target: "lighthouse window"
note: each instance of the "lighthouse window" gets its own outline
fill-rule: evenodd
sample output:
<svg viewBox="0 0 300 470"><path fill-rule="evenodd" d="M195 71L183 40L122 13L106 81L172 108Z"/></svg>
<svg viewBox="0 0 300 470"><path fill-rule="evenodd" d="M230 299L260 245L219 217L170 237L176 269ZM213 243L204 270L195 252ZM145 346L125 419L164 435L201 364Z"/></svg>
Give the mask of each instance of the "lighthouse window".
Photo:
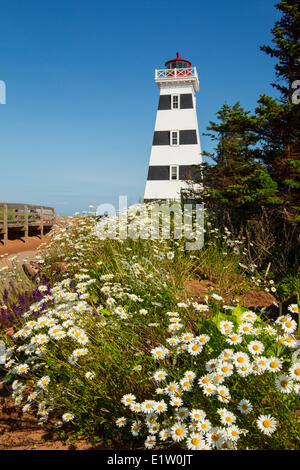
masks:
<svg viewBox="0 0 300 470"><path fill-rule="evenodd" d="M179 145L179 131L175 130L177 131L171 131L171 144L172 146L176 146Z"/></svg>
<svg viewBox="0 0 300 470"><path fill-rule="evenodd" d="M178 180L178 166L171 166L170 169L171 170L170 173L171 180Z"/></svg>
<svg viewBox="0 0 300 470"><path fill-rule="evenodd" d="M179 107L179 95L172 95L172 109L178 109Z"/></svg>

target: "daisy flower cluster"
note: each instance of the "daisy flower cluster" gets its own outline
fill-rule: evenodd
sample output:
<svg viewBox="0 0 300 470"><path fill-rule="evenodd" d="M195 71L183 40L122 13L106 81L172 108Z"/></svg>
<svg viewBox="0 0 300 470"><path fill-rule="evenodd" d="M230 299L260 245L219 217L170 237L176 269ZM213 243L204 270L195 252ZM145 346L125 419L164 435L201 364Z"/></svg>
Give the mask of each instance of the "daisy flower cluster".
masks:
<svg viewBox="0 0 300 470"><path fill-rule="evenodd" d="M296 305L289 306L288 314L282 315L273 323L263 322L257 313L225 304L220 294L210 292L201 303L186 299L180 300L173 285L171 265L183 252L183 243L158 240L136 246L119 238L107 241L99 241L93 221L79 219L70 230L63 228L54 237L54 246L58 249L54 258L68 265L71 271L63 272L60 282L38 286L40 298L30 305L8 348L1 352L0 360L12 386L12 396L16 405L22 407L23 412L35 411L41 424L46 423L50 415L58 419L54 426L58 428L68 423L79 426L86 421L85 431L95 422L94 432L99 432L99 421L108 427L118 428L143 441L146 448L174 446L194 450L251 448L252 441L258 434L265 443L268 437L274 438L287 429L271 400L293 401L300 391L300 364L296 354L296 323L292 316L299 311ZM226 233L224 244L229 252L243 250L242 244L230 242L231 233ZM43 258L43 269L47 272L53 262L51 250ZM264 401L256 399L264 393ZM130 388L122 389L129 382Z"/></svg>
<svg viewBox="0 0 300 470"><path fill-rule="evenodd" d="M151 349L151 356L161 364L167 365L155 371L153 378L156 385L155 393L160 399L151 399L138 402L133 394L124 395L121 401L129 411L134 413L135 417L123 417L127 424L131 425L132 436L146 436L144 447L150 448L178 443L184 448L196 450L206 449L237 449L239 440L243 437L243 442L250 430L243 427L243 417L250 416L256 430L266 436L274 435L280 425L275 417L256 408L247 397L238 400L234 395L234 384L252 377L267 375L278 393L299 395L300 375L300 363L289 361L273 354L275 343L292 350L297 346L293 334L297 326L289 315L278 317L274 327L263 324L257 314L251 311L244 311L237 322L234 316L227 320L221 320L218 325L220 334L227 347L223 348L219 354L213 357L205 353L206 347L212 353L210 346L211 336L205 333L196 335L188 331L180 332L184 325L177 311L170 311L165 314L169 317L170 324L167 330L170 336L166 339L168 347L161 345ZM193 369L185 371L181 377L174 378L174 372L169 364L185 364L179 360L184 357L192 359ZM208 306L187 302L181 302L177 304L180 309L208 310ZM227 313L235 309L223 306ZM286 335L290 335L292 341L286 341ZM173 329L173 325L179 325L179 328ZM247 396L247 386L244 392Z"/></svg>
<svg viewBox="0 0 300 470"><path fill-rule="evenodd" d="M82 357L89 355L89 339L85 327L87 319L93 315L93 309L82 296L86 291L87 286L95 282L88 275L81 273L76 276L78 283L76 289L70 289L71 280L67 279L57 284L38 302L34 303L24 315L25 321L21 329L15 332L13 336L14 344L6 350L5 355L2 359L3 367L7 369L7 373L14 378L12 385L12 393L16 404L21 405L24 412L31 410L34 403L39 418L39 422L43 423L47 421L49 414L54 408L49 389L52 380L48 374L43 375L43 371L47 371L47 356L59 351L66 354L65 361L72 365L77 365ZM86 377L90 380L95 376L91 370ZM66 422L72 420L66 415L61 419ZM40 292L46 292L42 284L39 288Z"/></svg>

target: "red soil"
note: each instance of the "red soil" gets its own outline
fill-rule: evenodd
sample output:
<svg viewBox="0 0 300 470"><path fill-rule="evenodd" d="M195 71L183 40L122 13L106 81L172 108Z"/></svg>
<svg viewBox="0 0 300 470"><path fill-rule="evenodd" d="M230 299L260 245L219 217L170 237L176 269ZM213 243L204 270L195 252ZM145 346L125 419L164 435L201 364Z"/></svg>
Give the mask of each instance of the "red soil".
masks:
<svg viewBox="0 0 300 470"><path fill-rule="evenodd" d="M46 236L41 239L39 236L30 236L27 243L25 243L24 239L15 239L9 240L5 246L0 241L0 255L8 254L8 256L17 254L21 252L34 251L43 243L49 244L50 240L50 236Z"/></svg>
<svg viewBox="0 0 300 470"><path fill-rule="evenodd" d="M0 450L100 450L104 449L103 443L94 446L84 439L80 439L73 443L66 444L52 431L50 426L44 425L42 428L38 423L37 418L33 415L29 413L22 413L21 406L17 407L14 405L14 401L11 397L7 389L0 385Z"/></svg>

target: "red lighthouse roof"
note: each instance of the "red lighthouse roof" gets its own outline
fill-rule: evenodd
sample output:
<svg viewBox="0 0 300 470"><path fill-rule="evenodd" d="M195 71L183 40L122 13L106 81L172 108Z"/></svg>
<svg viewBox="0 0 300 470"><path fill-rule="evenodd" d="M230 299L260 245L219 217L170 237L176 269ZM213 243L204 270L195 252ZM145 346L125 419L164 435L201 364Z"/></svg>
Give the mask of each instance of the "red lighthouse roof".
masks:
<svg viewBox="0 0 300 470"><path fill-rule="evenodd" d="M165 65L168 68L190 68L191 66L191 62L185 59L181 58L179 52L176 53L176 58L174 59L172 59L166 62Z"/></svg>

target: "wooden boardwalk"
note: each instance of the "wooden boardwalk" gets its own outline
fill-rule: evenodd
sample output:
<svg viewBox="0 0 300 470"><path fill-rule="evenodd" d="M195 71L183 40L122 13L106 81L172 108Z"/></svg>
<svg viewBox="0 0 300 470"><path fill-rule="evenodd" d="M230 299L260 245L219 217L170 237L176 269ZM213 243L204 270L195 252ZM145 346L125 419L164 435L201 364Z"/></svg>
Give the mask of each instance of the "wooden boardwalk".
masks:
<svg viewBox="0 0 300 470"><path fill-rule="evenodd" d="M55 224L56 218L56 212L54 208L50 207L36 205L24 204L6 203L0 202L0 234L3 234L3 241L5 246L8 240L9 234L14 231L24 231L25 243L28 241L29 228L39 230L41 238L44 236L44 230L48 230Z"/></svg>

